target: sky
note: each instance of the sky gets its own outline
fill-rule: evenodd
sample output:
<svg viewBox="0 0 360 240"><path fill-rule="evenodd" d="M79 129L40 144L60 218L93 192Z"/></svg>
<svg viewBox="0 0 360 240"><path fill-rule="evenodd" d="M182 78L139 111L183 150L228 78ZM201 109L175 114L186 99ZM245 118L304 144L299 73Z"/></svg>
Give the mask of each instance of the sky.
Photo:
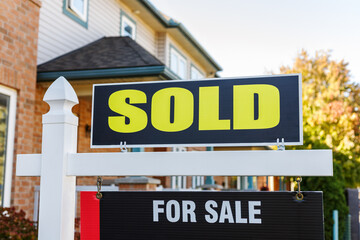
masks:
<svg viewBox="0 0 360 240"><path fill-rule="evenodd" d="M222 77L252 76L268 74L271 72L278 73L281 65L291 66L298 53L304 48L312 56L319 50L330 50L332 59L337 61L344 60L349 63L348 67L350 71L352 81L360 83L360 0L244 0L150 0L152 4L165 14L181 22L224 70L218 74Z"/></svg>

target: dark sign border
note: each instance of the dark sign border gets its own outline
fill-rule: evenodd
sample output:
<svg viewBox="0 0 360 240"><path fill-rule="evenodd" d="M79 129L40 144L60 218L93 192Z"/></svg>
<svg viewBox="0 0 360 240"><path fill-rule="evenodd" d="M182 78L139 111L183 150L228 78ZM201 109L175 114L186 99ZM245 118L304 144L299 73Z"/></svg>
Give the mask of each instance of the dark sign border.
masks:
<svg viewBox="0 0 360 240"><path fill-rule="evenodd" d="M165 147L188 146L255 146L276 145L279 138L280 142L284 137L284 145L303 145L302 114L302 105L301 74L288 74L286 75L279 75L231 78L220 78L196 80L181 80L146 82L134 82L107 84L93 84L93 91L92 115L91 138L91 148L119 148L120 142L126 142L129 147ZM280 113L281 119L279 125L273 128L269 129L233 130L199 131L195 117L194 123L190 128L180 132L170 133L166 133L155 130L153 126L149 123L145 129L137 133L133 133L127 134L114 132L104 123L108 116L116 116L117 114L111 111L107 105L107 100L111 93L131 85L151 96L155 92L160 89L168 87L183 87L190 90L194 94L195 108L197 93L192 89L196 89L200 86L218 86L222 83L220 90L220 106L222 101L228 101L233 96L227 92L221 92L221 88L225 83L231 86L231 81L240 81L235 84L267 84L276 86L280 92ZM232 106L228 106L227 109L220 107L220 118L232 118L230 114ZM150 104L148 98L148 103L140 105L146 112L150 112ZM295 85L293 81L297 81Z"/></svg>

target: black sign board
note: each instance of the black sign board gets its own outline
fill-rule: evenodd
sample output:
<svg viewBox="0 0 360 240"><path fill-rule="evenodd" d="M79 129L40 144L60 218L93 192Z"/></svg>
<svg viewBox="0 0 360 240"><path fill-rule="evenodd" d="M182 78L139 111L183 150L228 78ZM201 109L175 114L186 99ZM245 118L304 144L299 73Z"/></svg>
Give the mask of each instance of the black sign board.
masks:
<svg viewBox="0 0 360 240"><path fill-rule="evenodd" d="M303 192L304 196L303 200L299 201L295 198L295 192L215 192L211 191L193 192L167 192L104 192L101 200L95 199L96 192L82 192L81 199L81 237L98 236L100 240L121 239L146 239L167 240L186 239L203 240L252 239L284 239L288 240L295 239L324 239L322 192Z"/></svg>
<svg viewBox="0 0 360 240"><path fill-rule="evenodd" d="M300 74L240 78L191 80L104 84L96 84L93 88L93 106L91 144L92 148L118 148L120 143L126 141L128 147L153 147L182 145L193 146L241 146L276 145L277 139L284 140L286 145L302 145L302 121L301 78Z"/></svg>

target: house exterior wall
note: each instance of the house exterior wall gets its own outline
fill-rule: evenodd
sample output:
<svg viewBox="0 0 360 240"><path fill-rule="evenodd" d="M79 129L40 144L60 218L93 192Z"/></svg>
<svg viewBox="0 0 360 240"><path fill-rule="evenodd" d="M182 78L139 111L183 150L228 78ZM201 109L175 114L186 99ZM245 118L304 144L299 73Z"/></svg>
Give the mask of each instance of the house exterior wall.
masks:
<svg viewBox="0 0 360 240"><path fill-rule="evenodd" d="M166 32L156 32L142 19L118 0L89 0L88 28L84 27L63 13L64 0L0 0L0 56L0 86L5 86L17 90L17 105L14 160L17 154L24 154L41 153L42 129L42 115L49 111L49 106L42 100L47 88L40 84L36 84L36 65L47 61L92 42L104 36L118 36L120 32L120 19L122 10L136 22L136 41L144 48L169 66L169 48L171 44L187 57L187 70L189 79L191 63L204 73L207 72L186 49ZM39 177L15 177L16 164L13 160L13 170L11 198L11 204L26 211L28 217L32 217L34 209L34 200L35 186L39 185ZM91 126L91 96L80 96L78 105L73 108L73 113L79 117L78 142L78 152L120 151L115 149L90 149L90 136L86 130L87 125ZM77 179L77 185L96 185L96 177L82 177ZM162 184L168 189L171 185L171 177L160 177ZM206 148L188 148L188 152L193 150L202 151ZM191 177L187 177L187 187L191 187ZM163 150L171 152L171 147ZM155 149L146 149L146 151L155 151ZM111 179L106 176L105 181Z"/></svg>
<svg viewBox="0 0 360 240"><path fill-rule="evenodd" d="M166 61L167 57L166 56L166 52L167 40L166 33L164 32L157 32L156 35L156 57L163 63L168 65Z"/></svg>
<svg viewBox="0 0 360 240"><path fill-rule="evenodd" d="M167 34L167 41L165 45L165 62L167 66L170 66L170 48L173 47L185 57L187 62L187 79L191 79L191 68L192 64L194 66L203 73L205 78L210 77L212 77L198 62L192 55L192 54L183 47L181 43L177 42L174 38L169 35L171 34Z"/></svg>
<svg viewBox="0 0 360 240"><path fill-rule="evenodd" d="M42 63L85 45L98 39L104 36L109 36L118 35L120 30L120 10L117 1L113 0L102 1L98 0L89 0L88 19L88 28L86 28L64 14L63 9L64 0L43 0L40 12L39 37L38 56L38 64Z"/></svg>
<svg viewBox="0 0 360 240"><path fill-rule="evenodd" d="M64 0L43 0L40 15L38 63L39 64L46 62L54 58L81 47L105 36L120 36L120 19L122 12L124 13L136 22L136 41L143 47L152 54L156 56L156 32L141 19L121 2L114 0L89 0L88 11L88 24L87 28L78 23L63 13Z"/></svg>
<svg viewBox="0 0 360 240"><path fill-rule="evenodd" d="M29 213L30 203L33 198L33 193L32 184L38 180L38 178L28 177L20 178L15 176L16 163L15 159L17 154L33 153L34 149L33 141L35 132L34 127L35 92L36 86L36 66L39 13L41 2L37 0L1 0L0 6L0 85L17 91L17 101L16 122L13 159L6 159L13 162L11 201L11 205L15 205Z"/></svg>
<svg viewBox="0 0 360 240"><path fill-rule="evenodd" d="M170 44L177 49L187 58L187 74L186 78L189 79L191 66L195 66L199 70L207 77L213 77L214 73L210 74L192 55L189 51L188 51L167 32L166 28L160 31L156 31L147 23L146 19L142 19L140 14L135 11L133 11L122 2L115 0L109 0L105 1L99 0L88 0L88 14L87 27L80 24L65 14L63 9L66 0L43 0L40 12L39 39L37 64L41 64L71 51L84 46L105 36L120 36L121 15L124 15L130 18L136 24L136 34L135 41L150 53L156 57L166 65L170 67Z"/></svg>
<svg viewBox="0 0 360 240"><path fill-rule="evenodd" d="M135 41L153 55L156 56L156 47L157 49L156 42L156 32L142 19L135 13L132 13L132 11L124 5L121 5L121 11L125 12L126 14L136 22L136 36Z"/></svg>

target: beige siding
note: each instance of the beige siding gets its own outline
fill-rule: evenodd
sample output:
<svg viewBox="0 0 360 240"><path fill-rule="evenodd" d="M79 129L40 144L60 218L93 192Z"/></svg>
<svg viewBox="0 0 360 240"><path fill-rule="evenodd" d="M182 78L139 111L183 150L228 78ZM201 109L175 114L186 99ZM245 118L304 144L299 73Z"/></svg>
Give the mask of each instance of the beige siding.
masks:
<svg viewBox="0 0 360 240"><path fill-rule="evenodd" d="M166 62L166 33L162 32L158 32L156 36L156 57L165 64Z"/></svg>
<svg viewBox="0 0 360 240"><path fill-rule="evenodd" d="M83 46L105 36L119 36L120 32L120 11L123 10L132 18L136 21L137 34L136 35L136 41L152 54L156 56L156 50L155 39L156 34L154 30L143 21L135 14L134 14L117 0L89 0L89 6L88 27L87 29L63 13L63 0L42 0L42 7L40 11L39 44L38 42L38 65Z"/></svg>
<svg viewBox="0 0 360 240"><path fill-rule="evenodd" d="M204 74L205 77L210 77L208 73L202 65L194 58L192 56L189 52L184 49L186 48L184 48L169 35L167 35L168 40L168 44L166 44L166 59L165 61L167 66L170 66L170 45L171 45L183 55L184 55L187 61L187 79L190 79L190 75L191 65L193 65Z"/></svg>
<svg viewBox="0 0 360 240"><path fill-rule="evenodd" d="M122 11L123 11L136 22L136 42L146 49L149 52L153 55L156 56L156 46L155 42L156 38L156 32L144 21L136 14L131 11L130 9L125 6L122 6Z"/></svg>
<svg viewBox="0 0 360 240"><path fill-rule="evenodd" d="M190 74L191 64L195 65L207 78L210 70L206 71L206 67L201 65L185 47L171 36L164 28L161 32L157 32L147 23L146 19L141 19L141 14L136 14L123 3L117 0L89 0L88 21L88 29L81 25L63 13L63 4L64 0L42 0L42 6L40 12L40 20L38 50L38 65L64 54L81 47L105 36L119 36L120 32L120 17L122 11L136 22L136 42L168 66L169 66L169 55L170 51L169 46L171 44L187 58L187 78L190 78Z"/></svg>
<svg viewBox="0 0 360 240"><path fill-rule="evenodd" d="M39 42L38 45L38 64L40 64L56 57L85 45L104 36L118 35L119 31L119 17L120 11L119 6L116 0L106 0L108 1L92 0L89 1L89 11L88 30L64 14L63 13L63 0L43 0L40 12Z"/></svg>
<svg viewBox="0 0 360 240"><path fill-rule="evenodd" d="M155 56L156 52L156 48L155 41L156 32L153 30L147 25L142 21L138 19L137 24L137 36L136 41L142 46L149 52L153 55Z"/></svg>

